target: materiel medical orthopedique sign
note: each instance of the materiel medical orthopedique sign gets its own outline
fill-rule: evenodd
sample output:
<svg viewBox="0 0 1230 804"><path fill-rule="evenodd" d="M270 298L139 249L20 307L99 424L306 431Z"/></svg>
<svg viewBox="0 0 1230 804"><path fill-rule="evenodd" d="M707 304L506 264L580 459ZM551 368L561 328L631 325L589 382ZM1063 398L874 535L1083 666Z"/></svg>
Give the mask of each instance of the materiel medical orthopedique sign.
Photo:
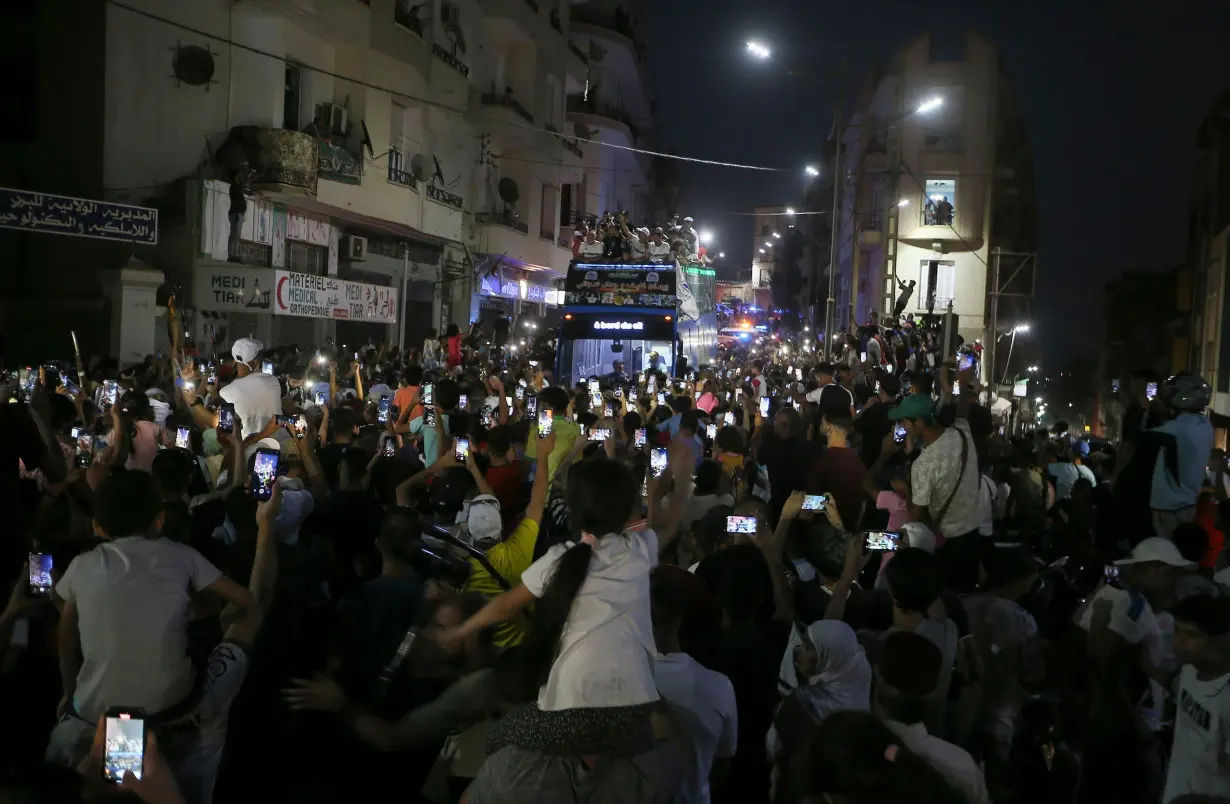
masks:
<svg viewBox="0 0 1230 804"><path fill-rule="evenodd" d="M309 275L276 270L273 307L275 315L280 315L345 320L369 321L374 323L397 324L398 290L394 288L340 279L336 277Z"/></svg>

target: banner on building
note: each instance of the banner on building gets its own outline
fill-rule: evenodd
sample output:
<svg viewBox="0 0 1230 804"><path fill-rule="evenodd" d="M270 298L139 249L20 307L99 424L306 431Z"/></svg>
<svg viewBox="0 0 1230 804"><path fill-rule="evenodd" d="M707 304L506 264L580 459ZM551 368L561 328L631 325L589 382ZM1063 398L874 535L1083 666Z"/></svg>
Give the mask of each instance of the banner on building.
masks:
<svg viewBox="0 0 1230 804"><path fill-rule="evenodd" d="M331 276L318 276L278 270L276 272L273 312L278 315L397 324L398 292L395 288L346 280Z"/></svg>
<svg viewBox="0 0 1230 804"><path fill-rule="evenodd" d="M23 230L149 245L156 245L158 240L158 210L150 208L0 187L0 228Z"/></svg>
<svg viewBox="0 0 1230 804"><path fill-rule="evenodd" d="M193 288L192 303L196 310L213 311L267 313L272 312L271 294L274 287L275 271L270 269L255 268L243 265L224 263L216 267L199 266L193 273Z"/></svg>

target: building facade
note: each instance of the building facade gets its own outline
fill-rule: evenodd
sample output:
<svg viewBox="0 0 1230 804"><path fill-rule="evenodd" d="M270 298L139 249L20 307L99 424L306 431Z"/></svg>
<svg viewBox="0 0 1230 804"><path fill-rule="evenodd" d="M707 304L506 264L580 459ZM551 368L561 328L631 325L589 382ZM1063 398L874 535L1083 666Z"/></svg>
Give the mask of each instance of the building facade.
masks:
<svg viewBox="0 0 1230 804"><path fill-rule="evenodd" d="M966 341L989 337L991 266L995 247L1014 253L1034 251L1036 223L1030 150L1017 114L1010 84L1000 69L998 48L983 36L970 32L951 42L925 33L897 52L883 69L869 77L851 115L843 121L839 177L842 184L837 236L836 321L844 329L891 311L902 281L917 283L905 313L945 312L950 302ZM999 311L1001 329L1026 315L1018 301Z"/></svg>
<svg viewBox="0 0 1230 804"><path fill-rule="evenodd" d="M1197 132L1198 158L1191 189L1188 241L1184 265L1173 274L1180 322L1175 337L1171 367L1173 371L1192 371L1202 375L1214 390L1212 409L1224 428L1225 417L1230 415L1230 299L1227 288L1230 277L1230 94L1228 90L1213 104Z"/></svg>
<svg viewBox="0 0 1230 804"><path fill-rule="evenodd" d="M39 311L68 308L79 312L84 330L108 335L109 352L127 362L140 350L114 342L121 332L144 331L144 324L117 326L119 316L156 317L173 292L199 346L212 342L220 349L238 336L253 334L269 343L383 340L419 344L428 330L466 324L489 313L547 315L568 265L576 199L594 187L593 211L609 201L631 204L641 179L623 162L607 183L602 141L633 142L648 128L648 106L636 107L635 128L615 113L646 93L625 74L602 94L610 105L584 110L585 131L576 130L568 97L592 84L588 51L577 44L606 36L600 23L572 31L572 5L558 0L207 0L122 7L99 0L51 0L38 4L38 135L4 171L3 186L153 208L158 212L157 243L106 243L27 231L0 231L0 254L17 258L24 280L6 289L5 320L22 319L24 349L44 350ZM156 302L137 309L125 301L124 283L156 289ZM625 37L623 16L611 19L609 38ZM628 64L602 66L614 75ZM110 305L98 297L113 288ZM81 25L58 24L69 15Z"/></svg>

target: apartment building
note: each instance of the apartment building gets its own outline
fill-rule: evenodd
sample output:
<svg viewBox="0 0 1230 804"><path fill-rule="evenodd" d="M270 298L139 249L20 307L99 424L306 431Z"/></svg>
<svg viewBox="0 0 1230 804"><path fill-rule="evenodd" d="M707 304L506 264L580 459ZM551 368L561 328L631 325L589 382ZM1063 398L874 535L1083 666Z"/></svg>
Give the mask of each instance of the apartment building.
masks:
<svg viewBox="0 0 1230 804"><path fill-rule="evenodd" d="M1188 370L1200 374L1214 389L1212 408L1220 431L1227 425L1223 417L1230 416L1230 303L1226 289L1230 272L1230 91L1225 91L1214 103L1197 131L1198 162L1193 177L1190 201L1188 242L1184 264L1174 275L1180 322L1174 343L1172 367L1174 371ZM1219 442L1225 441L1225 434L1219 431Z"/></svg>
<svg viewBox="0 0 1230 804"><path fill-rule="evenodd" d="M905 312L920 316L930 308L942 313L951 301L960 332L967 341L989 337L989 295L993 249L1024 253L1035 249L1036 223L1030 150L1017 114L1010 82L1002 72L997 46L976 32L950 40L924 33L901 49L867 81L851 114L843 123L839 177L842 182L837 254L836 326L843 329L891 311L902 281L918 283ZM1024 293L999 309L1001 327L1025 318L1027 306Z"/></svg>
<svg viewBox="0 0 1230 804"><path fill-rule="evenodd" d="M642 33L649 4L643 0L594 0L570 5L569 48L584 59L588 68L580 80L566 86L566 133L620 147L585 147L584 171L579 181L565 186L560 220L564 222L601 216L605 212L627 211L630 222L648 224L651 216L649 177L652 158L627 148L649 148L653 122L652 101L647 88L646 46Z"/></svg>
<svg viewBox="0 0 1230 804"><path fill-rule="evenodd" d="M36 11L38 135L3 172L3 186L156 212L154 238L104 241L48 234L52 229L0 232L0 252L21 263L23 280L5 294L6 321L20 320L26 349L39 350L56 337L46 333L47 310L72 308L110 353L126 361L155 350L163 329L155 323L172 291L187 315L196 342L221 347L248 333L270 343L385 340L420 343L427 330L467 324L488 312L548 314L571 255L569 240L575 212L634 207L646 175L637 155L611 154L592 140L637 144L649 129L643 58L630 14L616 6L590 9L559 0L206 0L154 4L82 0L47 0ZM591 15L573 31L573 10ZM233 232L232 212L247 207ZM588 90L593 103L574 112Z"/></svg>

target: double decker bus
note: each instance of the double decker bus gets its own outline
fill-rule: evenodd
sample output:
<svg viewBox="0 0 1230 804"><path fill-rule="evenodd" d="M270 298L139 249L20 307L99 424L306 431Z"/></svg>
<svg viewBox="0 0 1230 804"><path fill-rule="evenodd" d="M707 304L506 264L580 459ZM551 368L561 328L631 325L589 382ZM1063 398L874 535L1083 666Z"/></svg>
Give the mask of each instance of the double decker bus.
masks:
<svg viewBox="0 0 1230 804"><path fill-rule="evenodd" d="M585 378L610 374L616 361L622 361L629 376L654 367L674 376L682 369L681 358L686 358L689 372L714 360L717 347L716 311L712 281L697 283L688 269L713 272L702 266L681 266L674 261L661 263L587 263L571 262L565 284L555 368L557 383L567 387Z"/></svg>

